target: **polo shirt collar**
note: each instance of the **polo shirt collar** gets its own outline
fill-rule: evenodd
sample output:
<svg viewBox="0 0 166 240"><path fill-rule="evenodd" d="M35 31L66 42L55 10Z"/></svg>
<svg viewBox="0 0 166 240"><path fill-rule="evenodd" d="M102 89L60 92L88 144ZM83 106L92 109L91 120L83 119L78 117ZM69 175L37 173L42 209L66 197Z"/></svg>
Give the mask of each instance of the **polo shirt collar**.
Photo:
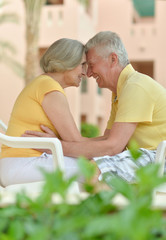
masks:
<svg viewBox="0 0 166 240"><path fill-rule="evenodd" d="M117 88L117 95L116 99L118 100L119 97L121 93L121 89L122 90L124 85L126 81L127 78L128 80L129 75L130 75L135 72L135 71L131 64L128 64L122 71L120 74L118 81Z"/></svg>

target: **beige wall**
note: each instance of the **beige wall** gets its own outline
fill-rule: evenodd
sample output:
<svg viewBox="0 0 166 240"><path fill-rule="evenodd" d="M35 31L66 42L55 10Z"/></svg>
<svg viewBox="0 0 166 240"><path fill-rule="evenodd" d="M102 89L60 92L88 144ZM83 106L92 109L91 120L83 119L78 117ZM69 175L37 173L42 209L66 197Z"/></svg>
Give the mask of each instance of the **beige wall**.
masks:
<svg viewBox="0 0 166 240"><path fill-rule="evenodd" d="M156 24L155 22L156 28L156 32L157 38L155 46L155 56L156 60L155 71L156 79L162 84L166 87L166 69L165 65L166 61L166 29L165 25L166 19L166 1L158 0L157 0L156 9ZM152 50L153 52L154 47L154 45Z"/></svg>
<svg viewBox="0 0 166 240"><path fill-rule="evenodd" d="M20 63L24 64L25 48L25 43L24 39L25 37L24 16L24 10L23 1L19 0L12 0L10 4L8 4L4 7L3 8L3 12L7 12L8 13L13 12L17 13L17 14L19 18L19 23L17 24L11 23L7 23L0 25L0 40L8 41L14 45L16 49L16 54L13 56L11 55L14 59L19 61ZM23 87L24 86L24 82L22 78L17 77L15 73L8 67L1 62L0 63L0 71L1 75L0 80L0 117L7 125L12 108L15 100L17 96Z"/></svg>

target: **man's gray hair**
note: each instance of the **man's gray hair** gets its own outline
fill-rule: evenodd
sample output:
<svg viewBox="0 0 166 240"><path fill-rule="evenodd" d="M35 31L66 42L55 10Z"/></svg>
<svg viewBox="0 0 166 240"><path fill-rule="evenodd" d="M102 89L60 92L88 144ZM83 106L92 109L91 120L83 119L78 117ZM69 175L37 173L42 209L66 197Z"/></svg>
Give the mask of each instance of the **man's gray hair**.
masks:
<svg viewBox="0 0 166 240"><path fill-rule="evenodd" d="M76 40L66 38L62 38L54 42L46 51L42 57L40 61L40 65L43 70L45 73L52 72L64 72L64 71L73 69L78 66L81 62L83 55L85 51L84 45L80 42Z"/></svg>
<svg viewBox="0 0 166 240"><path fill-rule="evenodd" d="M115 33L110 31L104 31L98 33L86 43L85 48L85 52L87 53L90 49L95 48L97 54L102 57L106 57L109 56L110 53L114 53L118 56L119 64L124 67L129 63L128 56L127 52L122 41L119 36Z"/></svg>

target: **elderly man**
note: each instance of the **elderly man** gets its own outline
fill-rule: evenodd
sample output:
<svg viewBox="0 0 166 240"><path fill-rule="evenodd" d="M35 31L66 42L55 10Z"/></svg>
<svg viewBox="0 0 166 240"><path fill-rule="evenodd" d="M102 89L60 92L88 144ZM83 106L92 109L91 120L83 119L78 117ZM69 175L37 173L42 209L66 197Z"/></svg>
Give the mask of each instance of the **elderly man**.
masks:
<svg viewBox="0 0 166 240"><path fill-rule="evenodd" d="M109 31L100 32L87 42L86 46L87 74L88 77L94 77L97 83L100 88L108 88L112 93L112 105L110 118L103 136L90 141L80 142L66 142L62 141L63 151L66 156L75 157L83 155L90 159L94 158L102 174L107 173L107 176L112 176L112 174L116 174L130 182L134 181L134 173L135 169L154 161L155 154L157 146L162 140L166 139L166 90L158 83L148 76L134 70L128 59L128 55L124 46L121 40L117 34ZM132 160L129 152L125 150L128 145L130 140L135 140L138 144L142 153L142 155L136 164ZM47 132L46 128L42 129Z"/></svg>
<svg viewBox="0 0 166 240"><path fill-rule="evenodd" d="M115 33L106 31L107 32L100 32L87 42L86 47L86 54L88 67L87 72L87 77L94 77L97 83L100 88L108 88L112 93L112 108L110 117L103 137L98 139L97 141L74 143L62 142L65 155L76 157L80 155L84 155L89 158L97 157L107 155L107 157L95 158L95 160L102 173L114 171L119 175L129 181L134 181L134 171L131 171L141 165L145 165L150 162L153 162L156 148L160 141L166 139L166 90L159 84L148 76L135 71L129 62L126 50L119 36ZM136 141L141 149L142 153L142 156L136 165L130 159L130 155L128 151L123 152L128 145L129 141L133 139Z"/></svg>

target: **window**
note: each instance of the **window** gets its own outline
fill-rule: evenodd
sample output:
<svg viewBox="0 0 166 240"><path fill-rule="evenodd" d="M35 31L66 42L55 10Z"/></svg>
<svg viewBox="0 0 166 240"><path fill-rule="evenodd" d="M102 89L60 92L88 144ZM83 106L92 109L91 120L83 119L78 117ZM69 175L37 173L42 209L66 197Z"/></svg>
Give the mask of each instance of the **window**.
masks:
<svg viewBox="0 0 166 240"><path fill-rule="evenodd" d="M46 5L60 5L64 4L64 0L47 0L46 3Z"/></svg>
<svg viewBox="0 0 166 240"><path fill-rule="evenodd" d="M97 124L100 129L101 129L103 122L103 118L101 117L97 117Z"/></svg>
<svg viewBox="0 0 166 240"><path fill-rule="evenodd" d="M133 2L134 11L133 14L133 23L146 22L152 22L154 21L155 13L155 0L132 0Z"/></svg>
<svg viewBox="0 0 166 240"><path fill-rule="evenodd" d="M136 10L140 17L150 17L154 16L155 8L155 0L133 0L133 4Z"/></svg>
<svg viewBox="0 0 166 240"><path fill-rule="evenodd" d="M81 124L83 122L84 124L87 120L87 116L83 114L82 116L81 114Z"/></svg>
<svg viewBox="0 0 166 240"><path fill-rule="evenodd" d="M39 59L42 57L45 52L46 52L47 48L39 48Z"/></svg>
<svg viewBox="0 0 166 240"><path fill-rule="evenodd" d="M154 62L152 61L133 61L131 60L130 62L131 64L135 70L144 74L146 74L153 78L154 76Z"/></svg>

